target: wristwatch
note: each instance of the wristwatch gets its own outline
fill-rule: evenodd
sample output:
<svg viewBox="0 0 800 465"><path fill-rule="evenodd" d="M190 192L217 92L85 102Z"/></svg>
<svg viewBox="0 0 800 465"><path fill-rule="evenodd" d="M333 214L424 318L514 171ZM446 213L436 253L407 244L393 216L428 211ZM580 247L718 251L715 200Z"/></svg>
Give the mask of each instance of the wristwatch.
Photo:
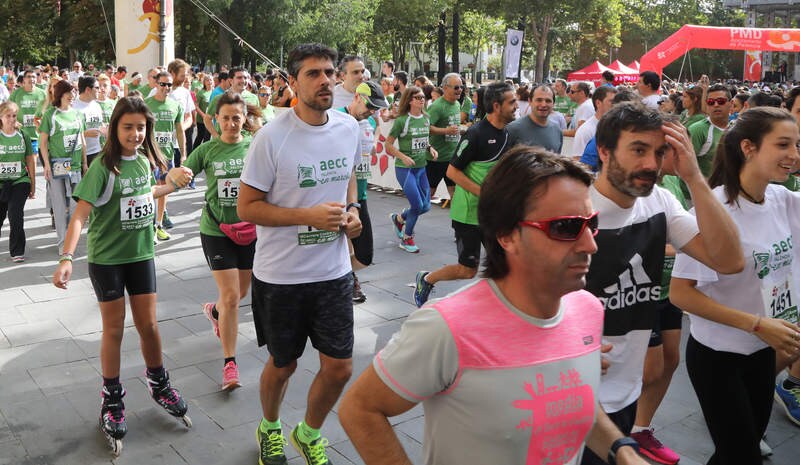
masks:
<svg viewBox="0 0 800 465"><path fill-rule="evenodd" d="M352 207L354 207L360 211L361 207L361 204L357 202L352 202L348 204L347 205L345 211L350 211L348 210Z"/></svg>
<svg viewBox="0 0 800 465"><path fill-rule="evenodd" d="M611 446L608 455L608 460L607 460L610 465L616 465L616 457L618 449L625 446L629 446L633 448L638 454L639 450L639 446L638 442L634 439L630 437L623 437L614 441Z"/></svg>

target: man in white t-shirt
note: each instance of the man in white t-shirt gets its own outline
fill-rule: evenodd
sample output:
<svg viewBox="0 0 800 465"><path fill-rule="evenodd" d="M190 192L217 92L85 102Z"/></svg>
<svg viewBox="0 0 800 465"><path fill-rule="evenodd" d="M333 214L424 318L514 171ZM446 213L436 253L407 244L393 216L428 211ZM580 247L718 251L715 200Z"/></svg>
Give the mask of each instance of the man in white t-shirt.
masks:
<svg viewBox="0 0 800 465"><path fill-rule="evenodd" d="M569 92L569 97L577 106L571 122L571 128L563 131L564 137L574 137L577 129L593 116L595 110L591 98L592 93L589 84L585 82L579 82L571 84Z"/></svg>
<svg viewBox="0 0 800 465"><path fill-rule="evenodd" d="M603 313L601 302L583 289L592 254L598 250L593 238L598 222L588 195L593 176L574 160L553 155L538 147L522 146L505 153L482 184L478 216L485 235L485 278L444 298L431 301L408 318L401 329L375 358L342 400L338 414L347 433L365 463L411 463L387 420L421 403L425 411L424 464L579 464L584 443L613 463L646 464L636 453L636 441L624 437L601 410L594 394L601 376L600 347Z"/></svg>
<svg viewBox="0 0 800 465"><path fill-rule="evenodd" d="M658 110L660 98L658 91L661 81L659 75L652 71L645 71L640 74L640 78L636 85L637 90L642 99L642 103L651 109Z"/></svg>
<svg viewBox="0 0 800 465"><path fill-rule="evenodd" d="M78 83L79 97L73 101L72 107L77 110L82 114L86 129L84 133L86 145L87 161L87 165L91 165L94 158L98 155L102 148L100 142L100 136L106 136L107 126L103 121L103 114L102 109L97 102L98 93L100 85L95 77L91 76L84 76L79 78Z"/></svg>
<svg viewBox="0 0 800 465"><path fill-rule="evenodd" d="M332 110L336 52L319 44L302 44L289 53L287 68L289 84L297 95L298 105L279 116L255 135L242 171L238 210L239 218L257 224L257 243L253 269L252 308L259 346L267 345L270 355L261 375L260 394L264 416L257 430L261 464L285 464L284 440L280 420L280 407L289 382L308 340L319 351L320 369L311 385L304 420L291 432L290 441L308 463L328 464L325 454L326 441L318 431L351 375L353 343L353 283L347 239L358 236L361 229L354 171L361 157L359 126L355 119L345 113Z"/></svg>
<svg viewBox="0 0 800 465"><path fill-rule="evenodd" d="M605 308L604 343L614 345L607 355L611 367L601 380L599 400L602 407L624 434L631 434L636 412L637 400L641 392L644 361L656 316L666 243L684 252L720 273L735 273L742 269L744 261L736 227L720 202L715 198L701 173L687 132L677 121L665 120L662 114L639 103L623 103L610 109L599 122L596 135L600 169L597 180L590 190L593 205L599 213L598 253L594 255L588 275L586 289L600 299ZM664 160L670 162L696 198L696 218L686 212L671 193L655 184ZM599 464L604 462L588 450L581 464Z"/></svg>
<svg viewBox="0 0 800 465"><path fill-rule="evenodd" d="M615 88L606 86L602 86L595 90L592 96L591 100L595 109L594 115L588 120L576 131L572 147L573 155L576 159L580 159L589 141L595 136L597 125L600 119L612 106L614 97L617 92Z"/></svg>

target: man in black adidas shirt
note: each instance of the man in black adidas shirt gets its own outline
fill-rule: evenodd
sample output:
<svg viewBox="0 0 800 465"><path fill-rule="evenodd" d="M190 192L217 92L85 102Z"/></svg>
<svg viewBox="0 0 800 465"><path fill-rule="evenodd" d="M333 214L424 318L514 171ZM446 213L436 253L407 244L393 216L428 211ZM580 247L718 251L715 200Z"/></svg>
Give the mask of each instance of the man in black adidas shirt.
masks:
<svg viewBox="0 0 800 465"><path fill-rule="evenodd" d="M451 204L451 218L456 237L458 254L458 264L447 265L433 272L420 271L416 276L415 303L421 307L427 300L434 284L439 281L462 279L471 279L477 274L481 243L481 232L478 225L477 210L481 184L490 170L510 147L510 136L506 128L507 124L513 121L517 107L516 97L512 87L505 83L495 83L488 86L484 95L484 104L488 111L486 118L469 128L459 142L454 155L447 170L447 175L457 184Z"/></svg>
<svg viewBox="0 0 800 465"><path fill-rule="evenodd" d="M599 156L600 172L590 191L593 206L599 213L598 251L592 258L586 288L603 302L605 310L603 343L614 345L607 357L611 365L602 379L598 397L602 407L625 435L631 432L636 412L636 403L641 391L644 359L655 320L666 242L722 274L740 272L745 263L736 227L721 205L714 197L699 169L689 135L681 125L638 103L623 103L613 108L603 116L598 124L596 138ZM696 218L684 210L672 194L655 184L665 156L689 187L695 200ZM600 464L605 462L587 448L581 464Z"/></svg>

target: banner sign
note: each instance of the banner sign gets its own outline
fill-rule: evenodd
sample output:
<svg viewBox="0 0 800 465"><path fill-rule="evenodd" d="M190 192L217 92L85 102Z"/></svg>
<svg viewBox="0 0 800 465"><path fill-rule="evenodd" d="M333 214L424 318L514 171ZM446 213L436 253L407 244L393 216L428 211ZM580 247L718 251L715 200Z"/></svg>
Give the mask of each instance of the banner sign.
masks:
<svg viewBox="0 0 800 465"><path fill-rule="evenodd" d="M124 65L131 71L138 71L145 75L149 69L160 64L159 49L160 41L159 32L161 5L161 0L115 0L116 61L117 65ZM165 65L174 59L174 17L173 0L165 0L166 21L165 42L166 58Z"/></svg>
<svg viewBox="0 0 800 465"><path fill-rule="evenodd" d="M507 41L504 54L505 76L507 78L520 78L520 73L519 67L524 35L523 31L512 29L507 29Z"/></svg>

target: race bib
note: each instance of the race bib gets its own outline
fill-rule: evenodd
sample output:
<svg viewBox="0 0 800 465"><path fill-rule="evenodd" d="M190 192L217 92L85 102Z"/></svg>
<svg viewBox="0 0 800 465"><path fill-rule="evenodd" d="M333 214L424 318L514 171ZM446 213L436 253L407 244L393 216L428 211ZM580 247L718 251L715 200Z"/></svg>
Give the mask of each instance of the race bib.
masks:
<svg viewBox="0 0 800 465"><path fill-rule="evenodd" d="M0 180L12 180L21 177L22 173L22 165L20 161L16 161L12 162L0 162Z"/></svg>
<svg viewBox="0 0 800 465"><path fill-rule="evenodd" d="M70 176L72 158L56 158L51 160L51 172L53 178L58 179L66 178Z"/></svg>
<svg viewBox="0 0 800 465"><path fill-rule="evenodd" d="M416 137L411 139L411 149L414 150L426 150L428 147L428 137Z"/></svg>
<svg viewBox="0 0 800 465"><path fill-rule="evenodd" d="M26 114L22 116L24 117L22 122L24 127L31 127L35 126L35 115L31 114Z"/></svg>
<svg viewBox="0 0 800 465"><path fill-rule="evenodd" d="M762 283L762 288L761 290L764 307L769 317L782 319L794 324L798 324L798 311L796 299L797 297L792 288L792 276L790 273L785 279L777 282L769 283Z"/></svg>
<svg viewBox="0 0 800 465"><path fill-rule="evenodd" d="M155 208L152 192L141 195L120 198L120 221L122 230L137 230L152 227Z"/></svg>
<svg viewBox="0 0 800 465"><path fill-rule="evenodd" d="M371 177L370 165L371 161L371 155L367 153L362 155L359 162L355 167L356 179L361 180L365 180Z"/></svg>
<svg viewBox="0 0 800 465"><path fill-rule="evenodd" d="M217 179L217 190L219 203L221 207L236 207L239 193L240 183L240 178L228 178L226 179Z"/></svg>
<svg viewBox="0 0 800 465"><path fill-rule="evenodd" d="M325 230L319 230L310 226L302 226L298 226L298 245L302 246L322 244L334 241L341 235L339 231L334 232Z"/></svg>
<svg viewBox="0 0 800 465"><path fill-rule="evenodd" d="M66 152L70 152L82 149L79 143L79 134L73 134L71 135L63 135L63 144Z"/></svg>
<svg viewBox="0 0 800 465"><path fill-rule="evenodd" d="M172 142L172 138L173 134L172 132L166 132L156 131L154 134L157 145L163 147L170 146Z"/></svg>

